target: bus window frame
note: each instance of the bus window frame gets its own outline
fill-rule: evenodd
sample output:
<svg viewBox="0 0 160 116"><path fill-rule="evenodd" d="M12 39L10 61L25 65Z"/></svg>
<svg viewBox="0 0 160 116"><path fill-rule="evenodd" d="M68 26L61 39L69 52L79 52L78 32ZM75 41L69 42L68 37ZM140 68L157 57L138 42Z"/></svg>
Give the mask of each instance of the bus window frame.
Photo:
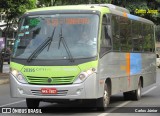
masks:
<svg viewBox="0 0 160 116"><path fill-rule="evenodd" d="M100 48L99 54L100 58L101 58L108 53L112 51L112 44L113 46L112 41L112 30L109 32L111 32L110 39L110 45L111 45L108 50L107 50L103 53L101 55L101 48L102 34L103 26L106 26L104 27L108 29L108 25L110 25L111 28L111 14L103 14L102 19L102 23L100 24L101 26L101 32L100 39L99 43L100 41L99 46L99 50ZM104 18L106 18L106 23L103 22Z"/></svg>
<svg viewBox="0 0 160 116"><path fill-rule="evenodd" d="M120 17L124 17L119 15L114 14L110 14L111 31L112 35L111 33L112 47L112 49L110 49L114 52L123 52L138 53L151 53L155 52L155 47L151 48L153 49L154 49L154 50L150 51L145 51L144 48L144 39L145 41L144 35L145 31L144 33L143 27L144 25L148 25L153 28L150 30L153 31L156 29L154 28L154 24L147 23L144 21L140 20L136 21L138 20L135 20L128 18L131 22L130 25L131 23L131 36L132 36L133 29L132 25L133 21L141 23L141 28L140 26L141 30L141 33L143 42L142 45L142 49L138 51L134 51L133 48L133 41L132 37L131 37L132 45L131 43L132 50L130 51L123 51L121 48L121 38L119 38L120 44L119 42L120 47L119 45L120 49L118 50L114 50L114 44L113 31L112 33L113 29L112 20L113 22L112 18L114 17L112 16L117 17L118 23L119 26L119 21ZM154 35L155 36L154 32L153 33L152 40L155 44L155 40L154 37L155 39ZM119 37L120 35L120 28L121 30L120 25L118 29Z"/></svg>

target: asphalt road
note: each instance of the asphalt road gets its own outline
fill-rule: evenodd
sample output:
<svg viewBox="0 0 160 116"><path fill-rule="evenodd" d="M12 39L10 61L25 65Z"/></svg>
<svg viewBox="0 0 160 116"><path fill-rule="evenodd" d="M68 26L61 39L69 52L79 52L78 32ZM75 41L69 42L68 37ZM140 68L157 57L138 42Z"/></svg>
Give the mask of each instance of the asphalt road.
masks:
<svg viewBox="0 0 160 116"><path fill-rule="evenodd" d="M141 100L137 101L125 101L122 94L118 94L111 97L111 102L107 111L103 112L97 112L95 108L86 107L83 105L73 103L65 104L60 105L55 103L48 103L42 102L40 103L40 107L43 111L42 114L38 114L41 115L69 115L84 116L88 115L97 116L126 116L130 115L137 116L141 115L148 116L152 115L157 116L159 116L160 114L160 113L153 113L158 107L160 112L160 69L157 69L157 83L148 87L142 89L142 96ZM18 107L25 108L26 106L25 99L15 98L11 98L10 95L10 88L9 84L3 84L5 85L0 85L0 107L4 107L2 108L9 107L7 108L14 107ZM152 109L152 113L141 113L148 109ZM54 107L58 107L58 110L54 110ZM2 114L5 115L16 115L14 114ZM30 114L22 114L25 115L32 115ZM130 113L128 112L133 112L134 110L134 113ZM79 108L74 108L77 107L80 106ZM149 107L150 108L145 108L145 107ZM67 107L67 111L65 110Z"/></svg>

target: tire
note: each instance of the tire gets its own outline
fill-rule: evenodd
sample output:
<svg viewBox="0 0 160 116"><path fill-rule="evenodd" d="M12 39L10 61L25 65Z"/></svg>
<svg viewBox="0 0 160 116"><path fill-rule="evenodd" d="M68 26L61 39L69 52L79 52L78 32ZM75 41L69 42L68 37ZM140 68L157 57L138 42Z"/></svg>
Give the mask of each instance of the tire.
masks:
<svg viewBox="0 0 160 116"><path fill-rule="evenodd" d="M134 100L138 101L141 97L141 87L142 89L141 85L141 81L139 79L138 88L136 90L125 92L123 94L125 100Z"/></svg>
<svg viewBox="0 0 160 116"><path fill-rule="evenodd" d="M111 94L110 90L110 86L106 86L108 85L105 83L104 88L104 96L102 97L97 99L97 110L100 111L105 111L106 110L108 105L109 105L110 99L110 92Z"/></svg>
<svg viewBox="0 0 160 116"><path fill-rule="evenodd" d="M133 93L133 100L134 100L138 101L141 97L142 92L141 94L142 86L141 87L142 84L140 79L139 81L137 90L134 90Z"/></svg>
<svg viewBox="0 0 160 116"><path fill-rule="evenodd" d="M28 108L38 108L39 106L40 100L36 99L26 98L26 104Z"/></svg>
<svg viewBox="0 0 160 116"><path fill-rule="evenodd" d="M128 91L130 92L124 92L123 94L124 100L131 100L132 98L132 91Z"/></svg>
<svg viewBox="0 0 160 116"><path fill-rule="evenodd" d="M78 103L84 108L97 108L96 105L97 99L84 99Z"/></svg>

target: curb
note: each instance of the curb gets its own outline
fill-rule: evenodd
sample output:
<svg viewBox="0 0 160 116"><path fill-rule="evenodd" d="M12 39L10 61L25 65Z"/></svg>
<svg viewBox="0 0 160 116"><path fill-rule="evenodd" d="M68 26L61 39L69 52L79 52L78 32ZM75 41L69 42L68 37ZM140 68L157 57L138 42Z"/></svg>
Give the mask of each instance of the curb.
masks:
<svg viewBox="0 0 160 116"><path fill-rule="evenodd" d="M0 85L4 84L8 84L9 82L9 73L0 73Z"/></svg>
<svg viewBox="0 0 160 116"><path fill-rule="evenodd" d="M9 83L9 79L2 79L4 80L0 80L0 85L4 84L8 84Z"/></svg>

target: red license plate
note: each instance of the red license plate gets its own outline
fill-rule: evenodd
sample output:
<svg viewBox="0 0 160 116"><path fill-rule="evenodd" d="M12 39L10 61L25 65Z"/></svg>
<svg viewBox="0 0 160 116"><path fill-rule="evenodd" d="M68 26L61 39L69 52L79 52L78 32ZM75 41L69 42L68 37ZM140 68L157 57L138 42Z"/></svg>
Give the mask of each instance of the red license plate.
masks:
<svg viewBox="0 0 160 116"><path fill-rule="evenodd" d="M42 88L41 91L42 94L57 94L57 89L55 88Z"/></svg>

